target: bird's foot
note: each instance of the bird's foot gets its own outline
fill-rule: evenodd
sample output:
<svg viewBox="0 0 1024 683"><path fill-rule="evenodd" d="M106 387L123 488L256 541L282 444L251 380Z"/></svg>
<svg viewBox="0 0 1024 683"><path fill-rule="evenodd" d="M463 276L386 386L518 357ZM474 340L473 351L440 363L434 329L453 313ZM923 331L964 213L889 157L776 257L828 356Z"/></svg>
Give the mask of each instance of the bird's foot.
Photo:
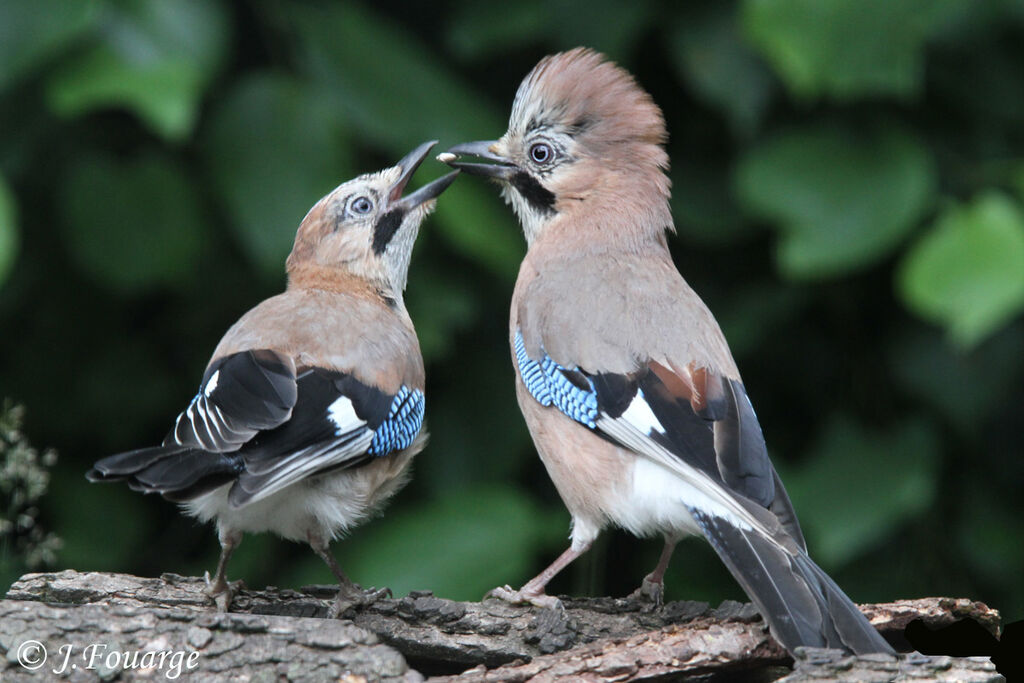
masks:
<svg viewBox="0 0 1024 683"><path fill-rule="evenodd" d="M543 608L559 610L564 609L561 601L556 597L545 594L543 591L536 592L525 589L516 590L507 585L490 590L484 597L486 598L491 597L499 599L512 604L529 604Z"/></svg>
<svg viewBox="0 0 1024 683"><path fill-rule="evenodd" d="M349 610L363 608L371 605L385 597L392 598L392 592L390 588L386 587L378 589L372 588L363 590L358 584L352 584L352 587L340 586L336 599L328 610L327 617L331 619L336 619Z"/></svg>
<svg viewBox="0 0 1024 683"><path fill-rule="evenodd" d="M629 595L629 599L633 600L641 604L641 609L646 611L660 609L664 603L664 583L661 581L654 581L649 576L644 578L641 586Z"/></svg>
<svg viewBox="0 0 1024 683"><path fill-rule="evenodd" d="M206 585L205 593L214 603L219 613L224 613L228 612L232 600L237 591L245 588L244 580L240 580L233 582L226 581L223 577L219 577L216 581L211 580L209 573L205 571L204 578Z"/></svg>

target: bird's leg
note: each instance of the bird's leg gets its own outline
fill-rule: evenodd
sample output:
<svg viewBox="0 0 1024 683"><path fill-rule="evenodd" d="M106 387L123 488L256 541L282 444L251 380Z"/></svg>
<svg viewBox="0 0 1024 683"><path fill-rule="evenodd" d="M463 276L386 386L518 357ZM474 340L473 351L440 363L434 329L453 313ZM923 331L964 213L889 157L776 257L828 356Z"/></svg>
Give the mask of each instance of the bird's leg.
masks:
<svg viewBox="0 0 1024 683"><path fill-rule="evenodd" d="M222 548L217 567L215 577L211 580L208 572L205 573L204 578L207 586L206 591L207 595L214 600L218 612L227 612L234 594L235 589L242 585L241 580L232 585L226 579L226 566L232 554L239 544L242 536L241 532L220 530L218 536Z"/></svg>
<svg viewBox="0 0 1024 683"><path fill-rule="evenodd" d="M491 590L485 597L494 597L515 604L528 603L539 607L552 608L561 608L561 601L553 596L546 595L545 588L548 582L570 563L588 550L591 544L587 543L578 549L571 546L539 574L518 590L514 590L508 585Z"/></svg>
<svg viewBox="0 0 1024 683"><path fill-rule="evenodd" d="M369 605L382 597L391 596L391 592L389 588L363 590L358 584L353 583L341 569L329 548L329 542L325 541L322 535L311 530L308 534L308 543L313 550L327 565L339 584L339 590L335 601L328 611L328 618L336 618L352 607Z"/></svg>
<svg viewBox="0 0 1024 683"><path fill-rule="evenodd" d="M664 575L672 556L675 547L680 539L676 537L666 536L664 545L658 563L653 571L644 578L641 586L632 593L629 597L644 602L650 602L656 607L662 606L664 598Z"/></svg>

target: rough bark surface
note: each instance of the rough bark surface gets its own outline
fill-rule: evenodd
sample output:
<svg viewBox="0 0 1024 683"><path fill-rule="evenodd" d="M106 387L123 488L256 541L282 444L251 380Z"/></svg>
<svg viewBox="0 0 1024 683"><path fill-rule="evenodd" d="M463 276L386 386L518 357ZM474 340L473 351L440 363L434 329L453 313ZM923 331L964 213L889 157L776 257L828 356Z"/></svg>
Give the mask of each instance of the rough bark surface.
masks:
<svg viewBox="0 0 1024 683"><path fill-rule="evenodd" d="M346 612L341 620L323 620L334 596L334 587L311 586L298 591L269 588L257 591L243 590L235 597L230 615L213 613L202 579L167 575L154 579L103 573L66 572L26 575L13 585L0 605L0 651L6 651L6 664L0 664L2 680L29 680L34 675L19 664L17 654L27 640L37 640L50 652L49 669L59 668L63 658L62 645L71 644L72 662L80 665L68 680L94 680L121 675L120 681L166 675L167 665L155 671L117 666L85 671L84 647L100 641L113 651L198 651L196 668L183 677L196 680L417 680L424 674L438 681L665 681L691 676L712 677L744 674L770 680L892 680L897 677L974 681L1002 681L988 658L931 658L915 655L846 658L836 651L814 650L799 653L795 664L772 638L752 606L728 601L716 609L704 603L674 602L657 611L644 610L633 600L608 598L564 599L565 611L517 607L494 600L478 603L454 602L421 591ZM998 636L999 614L980 603L942 597L863 606L870 620L897 648L910 649L902 635L907 624L919 618L933 630L968 617Z"/></svg>

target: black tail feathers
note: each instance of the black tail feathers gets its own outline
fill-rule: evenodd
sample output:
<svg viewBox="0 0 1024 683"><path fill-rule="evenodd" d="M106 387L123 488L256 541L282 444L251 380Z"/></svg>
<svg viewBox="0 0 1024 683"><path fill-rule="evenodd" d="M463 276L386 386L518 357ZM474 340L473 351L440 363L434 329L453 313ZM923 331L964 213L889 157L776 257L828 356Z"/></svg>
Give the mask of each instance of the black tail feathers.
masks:
<svg viewBox="0 0 1024 683"><path fill-rule="evenodd" d="M693 508L692 513L714 548L735 578L760 611L775 638L791 653L798 646L838 648L855 654L884 652L893 654L893 649L871 624L859 609L821 568L795 543L784 543L756 527L743 528Z"/></svg>
<svg viewBox="0 0 1024 683"><path fill-rule="evenodd" d="M234 479L239 473L239 462L236 457L175 445L167 445L140 449L110 456L97 461L85 476L89 481L96 482L126 480L130 488L148 493L158 493L173 501L185 501L212 490Z"/></svg>

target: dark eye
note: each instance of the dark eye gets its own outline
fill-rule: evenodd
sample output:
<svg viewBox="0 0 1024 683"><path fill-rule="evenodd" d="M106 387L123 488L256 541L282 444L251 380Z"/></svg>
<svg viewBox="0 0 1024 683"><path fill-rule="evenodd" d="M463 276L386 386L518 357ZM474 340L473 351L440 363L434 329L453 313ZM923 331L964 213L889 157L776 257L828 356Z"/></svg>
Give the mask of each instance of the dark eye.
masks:
<svg viewBox="0 0 1024 683"><path fill-rule="evenodd" d="M367 214L372 210L373 206L372 202L366 196L360 196L351 201L349 206L352 213L364 215Z"/></svg>
<svg viewBox="0 0 1024 683"><path fill-rule="evenodd" d="M529 152L531 159L538 164L545 164L551 161L554 155L552 148L547 143L539 142L531 145Z"/></svg>

